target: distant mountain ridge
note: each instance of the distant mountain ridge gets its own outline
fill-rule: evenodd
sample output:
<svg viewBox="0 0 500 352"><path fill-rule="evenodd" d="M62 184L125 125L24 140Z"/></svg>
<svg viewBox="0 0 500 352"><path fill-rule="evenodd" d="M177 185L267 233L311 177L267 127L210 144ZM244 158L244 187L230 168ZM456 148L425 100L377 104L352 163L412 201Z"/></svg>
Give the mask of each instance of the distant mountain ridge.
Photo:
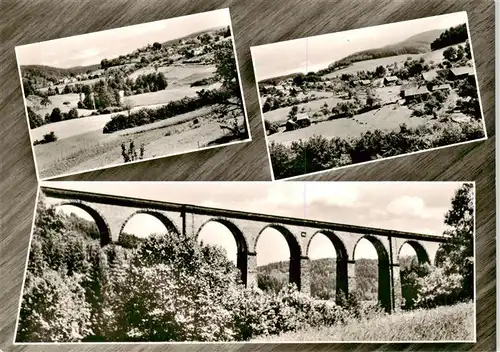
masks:
<svg viewBox="0 0 500 352"><path fill-rule="evenodd" d="M369 49L354 53L334 62L329 66L338 67L346 66L355 62L369 60L386 57L410 54L419 54L431 51L431 43L439 37L446 29L437 29L420 33L412 36L403 41L377 48Z"/></svg>
<svg viewBox="0 0 500 352"><path fill-rule="evenodd" d="M330 299L335 297L336 277L336 258L322 258L311 260L310 268L311 272L311 294L322 299ZM363 300L376 300L378 289L378 259L368 259L362 258L356 260L355 273L357 279L356 283L356 287ZM280 261L271 263L257 267L257 273L260 278L259 283L265 286L264 289L280 290L278 289L289 282L289 273L290 261ZM416 259L416 256L403 256L399 259L401 268L409 268Z"/></svg>
<svg viewBox="0 0 500 352"><path fill-rule="evenodd" d="M61 68L45 65L21 65L20 67L23 77L32 75L44 77L54 77L60 79L72 74L74 75L83 74L90 70L91 72L100 68L100 64L92 64L94 65L82 66L77 66L69 68Z"/></svg>

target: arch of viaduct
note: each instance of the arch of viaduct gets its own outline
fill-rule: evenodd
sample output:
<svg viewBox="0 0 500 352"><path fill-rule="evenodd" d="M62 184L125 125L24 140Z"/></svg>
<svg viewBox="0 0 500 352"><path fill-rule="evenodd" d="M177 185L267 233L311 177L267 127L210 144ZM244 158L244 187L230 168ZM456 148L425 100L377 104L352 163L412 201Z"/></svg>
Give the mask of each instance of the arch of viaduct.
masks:
<svg viewBox="0 0 500 352"><path fill-rule="evenodd" d="M262 232L269 227L280 232L287 241L290 251L290 282L295 283L300 290L306 293L310 292L310 268L309 249L312 239L318 234L324 234L332 243L336 252L336 292L352 293L356 286L354 252L360 239L366 239L373 244L377 252L379 260L378 272L379 276L378 299L388 312L400 308L401 300L399 253L403 244L409 244L415 250L419 262L433 263L440 245L447 240L445 237L350 225L306 219L286 217L176 203L158 201L45 187L41 187L41 192L48 198L58 199L57 205L71 205L79 207L89 213L95 221L101 234L101 245L117 241L128 220L137 214L143 213L152 215L161 221L170 233L187 236L198 236L203 227L211 221L219 222L227 227L234 236L237 246L237 266L240 270L243 283L248 286L257 285L257 243Z"/></svg>

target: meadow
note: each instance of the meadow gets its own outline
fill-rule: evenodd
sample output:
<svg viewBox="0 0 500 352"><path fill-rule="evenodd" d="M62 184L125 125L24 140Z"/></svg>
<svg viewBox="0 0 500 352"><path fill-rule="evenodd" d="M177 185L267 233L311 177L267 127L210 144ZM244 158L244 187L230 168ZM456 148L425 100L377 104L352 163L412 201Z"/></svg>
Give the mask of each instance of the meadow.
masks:
<svg viewBox="0 0 500 352"><path fill-rule="evenodd" d="M152 158L167 154L169 155L198 149L207 146L211 142L224 135L218 123L212 116L209 108L204 108L195 111L177 116L173 118L142 126L127 129L111 134L102 134L102 128L84 133L75 134L51 143L34 146L34 150L38 169L41 177L50 177L62 174L77 172L100 167L118 165L124 163L121 154L121 143L129 144L133 139L137 149L143 144L145 149L144 158ZM85 119L94 119L93 123L102 125L104 119L110 119L110 114L101 116L94 116ZM245 123L244 119L240 116L239 121L241 125ZM195 119L199 120L197 124L191 123Z"/></svg>
<svg viewBox="0 0 500 352"><path fill-rule="evenodd" d="M314 328L307 328L292 332L287 332L274 336L261 336L250 341L255 342L291 342L320 341L328 342L365 341L466 341L473 342L475 338L475 316L474 303L461 303L451 306L444 306L432 309L403 312L383 316L377 315L361 320L352 320L346 324L337 324L333 326Z"/></svg>
<svg viewBox="0 0 500 352"><path fill-rule="evenodd" d="M395 110L395 105L387 105L380 108L356 115L352 118L342 118L314 123L311 126L292 131L286 131L285 128L280 128L280 131L267 137L268 143L277 142L288 145L295 141L308 138L315 135L320 135L328 139L336 137L344 138L357 137L363 133L377 129L383 131L388 131L399 130L400 124L404 123L409 127L417 127L424 124L432 123L429 117L411 117L412 110L405 107L399 107Z"/></svg>

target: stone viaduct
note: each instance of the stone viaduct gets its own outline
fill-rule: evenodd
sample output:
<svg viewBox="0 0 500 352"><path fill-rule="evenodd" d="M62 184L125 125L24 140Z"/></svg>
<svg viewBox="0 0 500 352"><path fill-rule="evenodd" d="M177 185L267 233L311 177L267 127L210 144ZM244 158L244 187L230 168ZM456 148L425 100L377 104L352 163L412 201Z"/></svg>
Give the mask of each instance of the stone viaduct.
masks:
<svg viewBox="0 0 500 352"><path fill-rule="evenodd" d="M170 232L180 235L197 236L205 224L212 221L225 225L234 236L237 246L237 266L241 272L242 281L247 286L256 285L257 275L256 248L260 236L265 229L272 228L280 232L287 241L290 251L290 262L289 281L296 284L301 291L310 293L310 271L309 246L314 236L320 233L326 236L332 243L336 252L336 291L347 293L354 290L356 285L354 252L357 244L363 237L373 244L378 254L379 268L378 299L388 312L400 308L401 298L399 255L402 246L406 243L413 247L420 262L434 263L440 244L447 241L446 237L421 234L297 218L270 215L176 203L167 202L44 187L40 191L48 198L58 199L57 205L73 205L85 210L93 217L100 231L102 245L117 241L128 220L135 215L141 213L149 214L160 220Z"/></svg>

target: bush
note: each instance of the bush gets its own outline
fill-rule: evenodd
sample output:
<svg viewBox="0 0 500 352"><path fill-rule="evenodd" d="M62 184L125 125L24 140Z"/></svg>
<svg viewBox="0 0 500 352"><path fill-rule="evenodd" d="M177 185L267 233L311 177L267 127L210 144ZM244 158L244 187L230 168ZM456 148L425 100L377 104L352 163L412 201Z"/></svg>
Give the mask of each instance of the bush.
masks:
<svg viewBox="0 0 500 352"><path fill-rule="evenodd" d="M33 129L42 126L44 123L44 121L42 117L34 112L31 108L31 107L28 106L27 109L29 125L30 129Z"/></svg>
<svg viewBox="0 0 500 352"><path fill-rule="evenodd" d="M196 81L190 84L191 87L194 87L208 85L215 83L216 81L215 77L210 77L208 78L204 78Z"/></svg>
<svg viewBox="0 0 500 352"><path fill-rule="evenodd" d="M123 158L124 162L128 162L132 161L141 160L145 157L144 156L145 149L143 144L141 144L139 154L138 156L136 151L134 142L130 141L129 147L127 150L124 143L121 144L121 154Z"/></svg>
<svg viewBox="0 0 500 352"><path fill-rule="evenodd" d="M484 134L482 123L473 119L470 123L437 122L431 126L424 125L416 128L407 128L403 125L400 131L383 132L379 130L369 131L357 138L343 139L337 137L330 140L320 136L314 136L306 140L295 141L289 146L274 142L269 145L272 166L275 179L286 178L312 172L330 169L334 167L338 167L411 152L446 145L482 138Z"/></svg>
<svg viewBox="0 0 500 352"><path fill-rule="evenodd" d="M270 121L266 120L264 120L264 126L269 135L279 132L279 127L278 123L275 122L271 123Z"/></svg>
<svg viewBox="0 0 500 352"><path fill-rule="evenodd" d="M79 117L77 108L71 108L67 114L66 113L65 120L75 119Z"/></svg>
<svg viewBox="0 0 500 352"><path fill-rule="evenodd" d="M111 120L107 122L103 129L103 133L110 133L129 128L151 123L159 120L163 120L178 115L193 111L205 106L219 103L224 98L224 93L216 90L205 91L205 90L198 91L198 97L185 97L176 101L171 101L167 104L155 109L147 109L145 108L132 113L128 116L122 114L113 116Z"/></svg>
<svg viewBox="0 0 500 352"><path fill-rule="evenodd" d="M35 143L34 141L33 145L44 144L53 142L57 141L58 137L54 134L56 133L52 131L49 133L44 135L42 140L35 140Z"/></svg>

